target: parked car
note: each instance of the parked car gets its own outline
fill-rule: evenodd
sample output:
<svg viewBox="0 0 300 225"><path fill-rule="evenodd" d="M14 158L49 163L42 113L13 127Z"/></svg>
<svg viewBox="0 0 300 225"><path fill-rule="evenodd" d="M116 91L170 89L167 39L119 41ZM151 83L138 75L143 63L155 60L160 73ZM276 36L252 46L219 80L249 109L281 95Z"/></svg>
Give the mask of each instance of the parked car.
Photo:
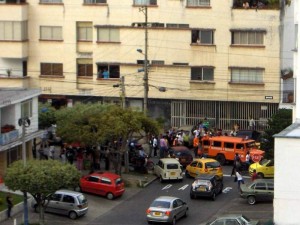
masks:
<svg viewBox="0 0 300 225"><path fill-rule="evenodd" d="M249 173L251 177L255 168L258 177L261 178L274 178L274 160L266 159L262 159L260 162L254 163L249 166Z"/></svg>
<svg viewBox="0 0 300 225"><path fill-rule="evenodd" d="M161 182L162 182L166 180L178 180L182 181L183 178L182 171L183 173L182 169L183 169L179 161L173 158L163 158L158 161L158 162L154 167L154 174L158 176L159 177Z"/></svg>
<svg viewBox="0 0 300 225"><path fill-rule="evenodd" d="M146 212L147 218L148 223L150 224L153 222L159 222L170 223L174 225L175 225L177 220L178 220L182 217L186 217L189 209L187 203L182 200L176 197L166 196L162 196L155 199L147 210Z"/></svg>
<svg viewBox="0 0 300 225"><path fill-rule="evenodd" d="M217 218L212 221L207 223L206 225L259 225L260 223L260 222L255 220L251 220L244 216L245 215L237 214L229 214L231 215L227 215L221 216Z"/></svg>
<svg viewBox="0 0 300 225"><path fill-rule="evenodd" d="M213 174L219 176L220 179L223 179L223 172L222 168L220 164L217 160L209 158L199 158L197 159L196 159L186 167L186 169L185 173L186 177L196 177L201 174Z"/></svg>
<svg viewBox="0 0 300 225"><path fill-rule="evenodd" d="M196 177L195 180L192 185L190 191L190 199L194 199L198 197L208 197L212 199L213 201L215 200L217 195L222 193L223 187L223 180L218 177L219 176L207 174L203 174Z"/></svg>
<svg viewBox="0 0 300 225"><path fill-rule="evenodd" d="M274 195L274 180L272 179L255 179L251 184L247 186L245 185L241 185L241 190L240 197L247 199L247 200L250 205L254 205L257 201L273 201Z"/></svg>
<svg viewBox="0 0 300 225"><path fill-rule="evenodd" d="M182 166L186 167L188 165L193 161L193 156L190 150L185 146L174 146L169 149L169 153L170 155L174 155L175 158L178 159L178 160Z"/></svg>
<svg viewBox="0 0 300 225"><path fill-rule="evenodd" d="M73 191L67 190L62 189L57 191L49 197L47 204L46 202L45 212L58 213L56 214L66 215L71 219L75 219L86 214L88 210L88 203L86 198L82 193ZM34 201L32 201L31 205L35 210L35 212L38 212L39 210L37 203Z"/></svg>
<svg viewBox="0 0 300 225"><path fill-rule="evenodd" d="M80 189L82 192L86 192L104 196L111 200L115 198L116 197L120 196L125 192L124 183L122 179L119 175L109 172L97 172L84 176L80 179Z"/></svg>

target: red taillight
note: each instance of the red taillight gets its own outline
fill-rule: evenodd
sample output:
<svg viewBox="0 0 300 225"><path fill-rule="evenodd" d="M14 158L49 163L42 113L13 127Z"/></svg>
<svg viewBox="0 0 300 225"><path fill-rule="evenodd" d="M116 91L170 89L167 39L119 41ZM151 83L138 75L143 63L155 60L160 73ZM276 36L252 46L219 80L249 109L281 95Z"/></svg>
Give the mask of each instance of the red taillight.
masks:
<svg viewBox="0 0 300 225"><path fill-rule="evenodd" d="M150 209L147 209L146 212L148 214L152 213L151 212Z"/></svg>
<svg viewBox="0 0 300 225"><path fill-rule="evenodd" d="M171 212L170 211L166 211L165 214L166 216L170 216Z"/></svg>

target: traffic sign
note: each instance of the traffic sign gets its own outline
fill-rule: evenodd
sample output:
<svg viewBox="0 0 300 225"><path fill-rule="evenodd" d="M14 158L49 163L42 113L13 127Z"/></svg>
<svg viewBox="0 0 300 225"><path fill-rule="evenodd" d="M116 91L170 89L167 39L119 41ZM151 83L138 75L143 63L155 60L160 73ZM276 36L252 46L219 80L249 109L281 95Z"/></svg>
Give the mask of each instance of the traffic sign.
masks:
<svg viewBox="0 0 300 225"><path fill-rule="evenodd" d="M253 162L259 162L261 160L262 156L257 154L253 154L255 155L251 155L253 156L251 157Z"/></svg>

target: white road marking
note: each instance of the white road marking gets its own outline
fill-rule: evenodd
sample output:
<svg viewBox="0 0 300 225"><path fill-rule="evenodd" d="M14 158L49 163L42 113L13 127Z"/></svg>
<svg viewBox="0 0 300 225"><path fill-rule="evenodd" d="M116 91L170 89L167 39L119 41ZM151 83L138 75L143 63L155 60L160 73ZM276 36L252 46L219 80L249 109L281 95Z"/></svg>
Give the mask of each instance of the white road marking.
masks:
<svg viewBox="0 0 300 225"><path fill-rule="evenodd" d="M171 188L172 186L173 185L169 184L163 188L161 189L163 190Z"/></svg>
<svg viewBox="0 0 300 225"><path fill-rule="evenodd" d="M222 192L224 193L228 193L232 188L233 187L227 187L225 188L224 188Z"/></svg>
<svg viewBox="0 0 300 225"><path fill-rule="evenodd" d="M187 184L182 187L177 190L184 190L190 185Z"/></svg>

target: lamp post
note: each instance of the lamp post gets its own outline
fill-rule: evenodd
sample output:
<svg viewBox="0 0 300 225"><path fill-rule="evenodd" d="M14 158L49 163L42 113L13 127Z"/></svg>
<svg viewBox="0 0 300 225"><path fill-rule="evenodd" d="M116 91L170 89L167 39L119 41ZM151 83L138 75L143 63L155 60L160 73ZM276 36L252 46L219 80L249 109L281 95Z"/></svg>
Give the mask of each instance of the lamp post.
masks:
<svg viewBox="0 0 300 225"><path fill-rule="evenodd" d="M26 127L28 127L30 126L30 122L29 118L25 117L24 118L20 118L18 121L19 126L22 126L22 155L24 167L26 167L26 161L27 163L26 154L26 150L25 135ZM23 191L23 195L24 199L23 204L24 202L24 225L28 225L28 207L27 196L27 192L25 191Z"/></svg>

